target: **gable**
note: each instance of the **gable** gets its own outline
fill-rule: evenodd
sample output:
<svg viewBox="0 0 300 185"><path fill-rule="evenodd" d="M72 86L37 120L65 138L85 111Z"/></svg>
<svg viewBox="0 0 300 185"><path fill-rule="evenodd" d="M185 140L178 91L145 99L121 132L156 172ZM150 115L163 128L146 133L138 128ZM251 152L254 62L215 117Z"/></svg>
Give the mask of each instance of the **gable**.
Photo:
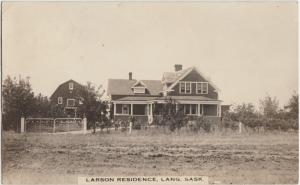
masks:
<svg viewBox="0 0 300 185"><path fill-rule="evenodd" d="M194 67L193 67L188 71L186 71L186 73L180 77L166 89L168 90L172 90L180 81L187 81L204 82L208 82L211 87L213 87L214 91L219 91L219 88L215 85L202 73Z"/></svg>
<svg viewBox="0 0 300 185"><path fill-rule="evenodd" d="M186 76L181 80L179 81L186 81L201 82L208 82L208 80L207 80L202 76L201 76L195 69L193 70Z"/></svg>
<svg viewBox="0 0 300 185"><path fill-rule="evenodd" d="M139 83L134 86L135 87L145 87L143 84Z"/></svg>
<svg viewBox="0 0 300 185"><path fill-rule="evenodd" d="M172 96L201 96L214 99L218 99L218 92L214 85L212 85L210 81L200 73L199 73L197 69L193 68L193 69L180 79L173 83L168 90L169 92L168 94ZM181 88L180 84L181 84L182 81L185 84L190 84L189 87L189 91L185 90L185 92L181 92L180 88ZM202 91L204 92L202 93L197 90L197 86L203 84L206 83L207 85L206 91Z"/></svg>
<svg viewBox="0 0 300 185"><path fill-rule="evenodd" d="M138 81L131 87L133 88L138 87L142 87L147 88L145 83L142 82L142 81Z"/></svg>

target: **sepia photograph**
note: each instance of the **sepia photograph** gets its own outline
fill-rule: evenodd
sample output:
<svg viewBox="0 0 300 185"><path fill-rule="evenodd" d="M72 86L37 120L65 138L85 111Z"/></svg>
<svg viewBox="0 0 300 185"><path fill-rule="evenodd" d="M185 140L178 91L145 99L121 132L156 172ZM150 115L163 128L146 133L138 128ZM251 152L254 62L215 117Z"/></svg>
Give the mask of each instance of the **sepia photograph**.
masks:
<svg viewBox="0 0 300 185"><path fill-rule="evenodd" d="M119 184L123 185L150 184L298 184L299 173L298 94L298 1L185 1L85 1L2 1L1 9L1 184Z"/></svg>

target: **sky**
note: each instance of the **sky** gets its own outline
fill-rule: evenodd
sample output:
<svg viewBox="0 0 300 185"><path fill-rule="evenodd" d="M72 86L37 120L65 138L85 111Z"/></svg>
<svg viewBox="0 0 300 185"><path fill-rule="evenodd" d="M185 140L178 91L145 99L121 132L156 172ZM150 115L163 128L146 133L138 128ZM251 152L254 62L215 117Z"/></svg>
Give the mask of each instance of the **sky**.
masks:
<svg viewBox="0 0 300 185"><path fill-rule="evenodd" d="M34 92L50 96L61 83L71 79L83 84L90 81L97 85L102 84L106 90L108 78L128 78L128 72L132 72L135 79L142 80L150 79L161 80L163 72L174 71L174 64L182 64L184 68L195 66L220 88L220 99L226 104L249 102L257 104L265 95L276 96L281 106L287 103L292 94L298 91L298 71L297 2L291 2L151 2L7 2L3 2L2 55L3 79L7 76L30 76L30 81Z"/></svg>

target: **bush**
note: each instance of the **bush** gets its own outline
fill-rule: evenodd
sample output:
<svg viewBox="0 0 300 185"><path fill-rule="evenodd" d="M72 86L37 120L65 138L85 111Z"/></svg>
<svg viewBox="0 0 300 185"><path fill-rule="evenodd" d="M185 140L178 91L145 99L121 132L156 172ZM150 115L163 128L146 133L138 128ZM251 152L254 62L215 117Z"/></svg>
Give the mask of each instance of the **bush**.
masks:
<svg viewBox="0 0 300 185"><path fill-rule="evenodd" d="M191 117L186 119L186 124L189 129L194 132L200 132L198 131L202 130L208 133L212 131L214 126L215 126L215 123L211 120L205 117L201 116L202 117Z"/></svg>
<svg viewBox="0 0 300 185"><path fill-rule="evenodd" d="M221 128L224 128L234 130L232 131L238 130L238 124L240 124L236 121L228 120L223 120L221 124Z"/></svg>
<svg viewBox="0 0 300 185"><path fill-rule="evenodd" d="M140 121L136 121L132 123L133 125L132 124L132 129L139 130L141 130L142 124Z"/></svg>
<svg viewBox="0 0 300 185"><path fill-rule="evenodd" d="M278 130L287 131L291 129L296 130L298 130L298 121L294 119L285 120L283 119L270 119L266 121L265 126L268 130Z"/></svg>

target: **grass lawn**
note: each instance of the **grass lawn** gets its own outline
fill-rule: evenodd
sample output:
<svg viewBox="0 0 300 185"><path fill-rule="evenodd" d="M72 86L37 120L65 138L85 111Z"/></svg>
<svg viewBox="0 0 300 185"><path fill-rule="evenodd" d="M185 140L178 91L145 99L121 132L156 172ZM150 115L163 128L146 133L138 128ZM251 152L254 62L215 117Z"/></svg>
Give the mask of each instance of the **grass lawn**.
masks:
<svg viewBox="0 0 300 185"><path fill-rule="evenodd" d="M18 134L10 132L3 132L2 141L2 153L3 183L23 183L27 184L44 183L77 183L77 177L85 175L108 176L150 176L157 175L161 176L172 175L201 175L209 177L209 182L219 181L223 183L254 184L275 183L286 184L284 183L294 184L298 183L298 133L284 133L246 134L241 135L235 134L211 134L171 133L165 134L157 130L153 129L145 131L135 131L131 134L113 131L109 134L105 132L93 134L29 134Z"/></svg>

